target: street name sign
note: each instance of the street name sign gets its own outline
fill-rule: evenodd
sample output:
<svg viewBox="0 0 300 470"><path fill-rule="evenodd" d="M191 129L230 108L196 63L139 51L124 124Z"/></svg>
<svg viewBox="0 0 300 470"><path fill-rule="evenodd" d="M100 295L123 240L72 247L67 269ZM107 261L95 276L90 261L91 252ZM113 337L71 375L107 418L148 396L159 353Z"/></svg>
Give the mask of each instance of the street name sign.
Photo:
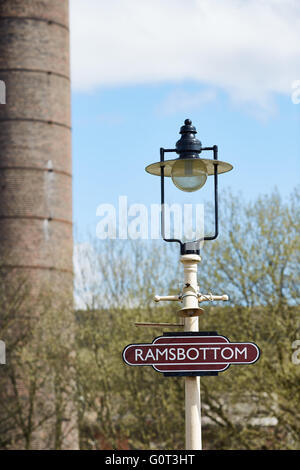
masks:
<svg viewBox="0 0 300 470"><path fill-rule="evenodd" d="M157 371L169 375L215 375L219 372L225 371L231 364L252 364L259 359L260 353L258 346L251 342L231 342L224 336L216 334L212 335L206 332L201 332L197 333L169 333L154 339L152 343L146 344L131 344L125 347L123 351L123 359L125 363L131 366L151 366Z"/></svg>

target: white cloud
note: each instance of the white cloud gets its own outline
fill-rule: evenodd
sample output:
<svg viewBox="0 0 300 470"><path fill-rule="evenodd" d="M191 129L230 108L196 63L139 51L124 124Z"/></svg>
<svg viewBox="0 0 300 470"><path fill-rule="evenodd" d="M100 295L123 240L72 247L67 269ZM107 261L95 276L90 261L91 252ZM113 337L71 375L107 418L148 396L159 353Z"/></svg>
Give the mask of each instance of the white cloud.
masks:
<svg viewBox="0 0 300 470"><path fill-rule="evenodd" d="M217 94L215 90L209 89L205 89L198 91L194 92L190 92L181 88L179 88L172 91L164 100L159 107L158 111L167 114L171 114L175 112L182 111L182 112L191 111L194 109L198 109L204 106L204 105L213 101L217 98Z"/></svg>
<svg viewBox="0 0 300 470"><path fill-rule="evenodd" d="M194 80L226 91L237 102L260 102L264 108L268 106L270 96L273 92L290 94L292 81L300 78L300 49L299 30L300 0L111 0L107 2L99 0L71 0L71 48L73 89L84 91L89 91L101 86L113 86L161 82L165 81L179 83L185 80Z"/></svg>

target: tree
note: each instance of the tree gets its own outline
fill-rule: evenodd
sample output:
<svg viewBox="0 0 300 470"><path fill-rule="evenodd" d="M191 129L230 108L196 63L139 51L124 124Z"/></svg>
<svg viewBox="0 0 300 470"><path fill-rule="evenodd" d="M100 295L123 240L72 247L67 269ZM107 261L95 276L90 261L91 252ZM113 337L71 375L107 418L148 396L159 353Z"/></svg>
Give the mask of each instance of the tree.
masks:
<svg viewBox="0 0 300 470"><path fill-rule="evenodd" d="M30 449L41 445L45 448L60 449L63 437L72 432L74 424L68 421L75 391L73 327L74 321L74 312L68 296L59 299L56 293L52 292L49 286L39 293L35 291L29 279L11 272L6 269L1 271L0 294L0 337L4 339L6 344L6 364L0 367L0 448Z"/></svg>
<svg viewBox="0 0 300 470"><path fill-rule="evenodd" d="M165 387L165 379L151 370L133 370L122 365L121 353L124 347L134 339L143 342L159 334L161 330L137 328L133 325L137 321L149 321L153 320L170 321L174 315L169 308L158 308L153 304L154 288L160 273L162 282L169 282L163 269L171 264L166 252L163 260L157 246L148 246L144 244L130 244L130 249L123 243L117 241L104 246L95 245L91 257L92 263L98 267L99 288L92 281L93 292L86 296L91 303L87 309L78 312L77 347L78 396L81 436L81 446L91 448L119 448L126 445L135 448L147 448L170 447L175 434L175 441L180 440L181 435L180 428L174 429L172 420L167 417L178 415L179 421L183 412L183 391L179 380L173 381L172 390ZM181 397L180 408L172 409L172 392ZM162 261L162 265L156 261Z"/></svg>
<svg viewBox="0 0 300 470"><path fill-rule="evenodd" d="M216 241L205 244L199 269L199 283L201 292L226 293L230 295L230 306L204 306L206 312L200 319L200 329L216 330L233 341L256 341L262 351L261 359L253 366L232 366L218 377L202 377L201 382L203 414L205 426L204 439L205 448L225 449L262 448L298 448L299 380L300 367L292 363L292 344L299 336L299 190L295 189L288 201L283 201L277 191L248 203L230 194L222 198L221 236ZM166 378L149 368L130 368L121 363L122 348L132 342L148 342L163 332L159 329L134 328L133 321L177 321L178 304L155 305L151 299L155 293L179 293L182 280L181 267L178 262L178 247L161 242L115 241L88 244L88 254L83 254L85 276L81 276L81 291L76 293L84 306L84 292L88 307L77 314L77 378L78 404L82 447L95 448L128 446L132 448L184 448L184 408L183 381L179 378ZM90 276L86 278L88 259Z"/></svg>
<svg viewBox="0 0 300 470"><path fill-rule="evenodd" d="M258 344L262 351L262 357L254 367L236 368L227 372L222 381L204 383L203 390L205 394L208 414L224 428L220 444L237 448L298 448L299 425L297 417L299 410L299 370L292 361L292 343L299 335L299 263L300 243L299 190L295 189L288 202L284 202L277 191L254 202L246 204L239 198L229 195L224 202L222 236L214 245L205 246L205 257L209 259L209 264L204 264L200 275L212 290L216 285L230 295L234 309L216 309L213 319L205 315L205 327L212 327L212 323L223 333L236 341L252 340ZM254 425L256 423L270 423L267 427ZM242 401L244 412L237 410ZM226 400L222 399L222 393L227 395ZM237 415L241 414L242 419L237 419Z"/></svg>

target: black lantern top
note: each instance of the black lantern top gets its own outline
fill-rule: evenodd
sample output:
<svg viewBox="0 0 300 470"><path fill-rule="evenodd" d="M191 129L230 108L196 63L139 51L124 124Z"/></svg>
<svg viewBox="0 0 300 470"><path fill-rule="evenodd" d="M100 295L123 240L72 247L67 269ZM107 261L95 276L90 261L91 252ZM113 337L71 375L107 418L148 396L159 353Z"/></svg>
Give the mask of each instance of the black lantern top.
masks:
<svg viewBox="0 0 300 470"><path fill-rule="evenodd" d="M192 125L192 121L190 119L186 119L183 125L180 130L181 138L177 141L176 146L176 153L179 154L179 158L199 158L199 154L201 153L202 147L201 142L194 136L197 132L196 128Z"/></svg>
<svg viewBox="0 0 300 470"><path fill-rule="evenodd" d="M163 149L163 153L169 152L173 152L179 155L176 159L166 160L161 158L161 162L152 163L145 168L148 173L158 176L161 176L161 166L164 166L164 177L172 177L172 168L177 161L183 159L193 159L198 158L205 164L207 175L214 175L216 164L217 166L217 173L220 174L229 171L233 168L231 164L216 159L216 154L214 154L214 159L200 158L199 154L206 150L213 150L213 147L209 147L203 148L201 142L197 139L195 135L197 132L190 119L186 119L180 130L181 137L176 144L176 148L172 149Z"/></svg>

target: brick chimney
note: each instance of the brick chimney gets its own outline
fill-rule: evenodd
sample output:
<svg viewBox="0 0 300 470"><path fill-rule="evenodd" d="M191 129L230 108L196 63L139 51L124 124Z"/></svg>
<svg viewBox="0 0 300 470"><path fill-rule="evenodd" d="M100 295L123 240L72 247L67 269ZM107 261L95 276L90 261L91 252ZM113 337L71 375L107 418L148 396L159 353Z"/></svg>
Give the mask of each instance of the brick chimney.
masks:
<svg viewBox="0 0 300 470"><path fill-rule="evenodd" d="M38 289L48 282L56 292L63 291L72 295L73 281L72 253L73 249L72 230L72 185L70 95L69 46L69 21L68 0L0 0L0 78L6 85L6 104L0 104L0 260L2 267L14 268L14 272L22 273L29 277ZM63 447L77 448L76 435ZM51 400L51 395L44 398ZM42 443L36 447L42 448Z"/></svg>

